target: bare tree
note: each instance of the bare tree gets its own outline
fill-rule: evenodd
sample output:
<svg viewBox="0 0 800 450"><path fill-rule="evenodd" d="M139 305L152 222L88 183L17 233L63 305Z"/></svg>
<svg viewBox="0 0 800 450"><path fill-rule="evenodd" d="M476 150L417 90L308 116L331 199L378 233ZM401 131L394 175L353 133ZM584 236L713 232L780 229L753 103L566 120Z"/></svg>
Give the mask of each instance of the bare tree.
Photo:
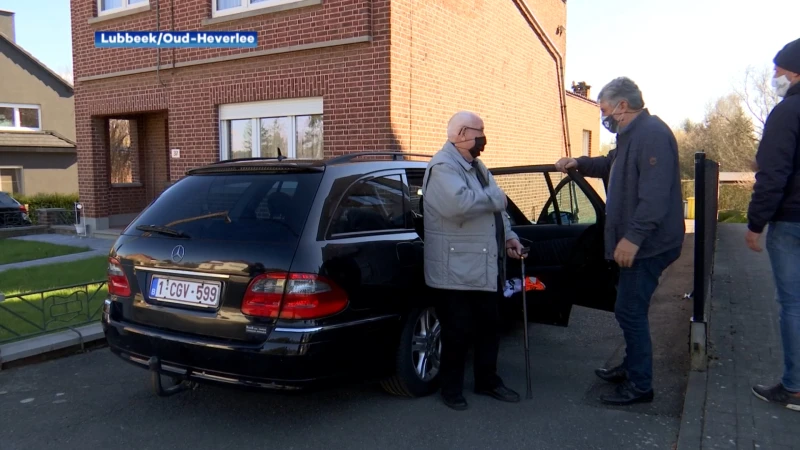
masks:
<svg viewBox="0 0 800 450"><path fill-rule="evenodd" d="M70 65L65 65L58 73L59 76L71 84L74 84L74 81L73 68L72 64L68 64Z"/></svg>
<svg viewBox="0 0 800 450"><path fill-rule="evenodd" d="M129 183L133 182L133 174L134 152L131 145L130 124L128 120L109 119L109 149L111 165L111 183L116 184Z"/></svg>
<svg viewBox="0 0 800 450"><path fill-rule="evenodd" d="M771 86L771 81L773 75L771 66L758 67L748 66L744 74L742 82L735 89L735 93L750 114L753 118L755 126L755 132L758 140L760 141L765 123L768 116L780 99L774 92Z"/></svg>

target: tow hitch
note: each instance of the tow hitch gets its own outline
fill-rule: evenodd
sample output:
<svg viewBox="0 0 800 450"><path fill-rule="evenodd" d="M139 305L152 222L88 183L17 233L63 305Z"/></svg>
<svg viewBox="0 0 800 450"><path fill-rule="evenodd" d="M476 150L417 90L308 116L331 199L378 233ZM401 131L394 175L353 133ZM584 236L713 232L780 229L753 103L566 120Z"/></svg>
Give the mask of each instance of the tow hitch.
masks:
<svg viewBox="0 0 800 450"><path fill-rule="evenodd" d="M161 372L162 370L160 361L155 355L148 360L149 368L151 372L151 382L154 392L161 397L168 397L187 390L196 388L197 384L188 379L190 372L188 369L182 380L180 377L170 377L177 383L174 385L166 388L162 385L161 378Z"/></svg>

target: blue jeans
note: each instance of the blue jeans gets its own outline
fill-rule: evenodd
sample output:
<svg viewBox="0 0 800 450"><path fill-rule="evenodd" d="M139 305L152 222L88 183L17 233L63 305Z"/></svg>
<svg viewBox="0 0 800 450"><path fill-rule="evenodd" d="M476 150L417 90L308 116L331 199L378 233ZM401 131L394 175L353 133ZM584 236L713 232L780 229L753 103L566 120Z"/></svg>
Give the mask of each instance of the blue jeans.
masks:
<svg viewBox="0 0 800 450"><path fill-rule="evenodd" d="M628 378L639 391L650 391L652 387L652 347L648 316L651 298L659 283L659 279L665 269L678 259L681 253L681 246L651 257L635 260L633 266L629 268L621 268L615 310L616 318L622 330L626 344L626 354L622 366L627 370Z"/></svg>
<svg viewBox="0 0 800 450"><path fill-rule="evenodd" d="M772 222L769 227L766 244L770 259L777 293L777 300L780 305L780 325L784 358L784 371L782 382L785 389L794 392L800 392L800 223L782 222Z"/></svg>

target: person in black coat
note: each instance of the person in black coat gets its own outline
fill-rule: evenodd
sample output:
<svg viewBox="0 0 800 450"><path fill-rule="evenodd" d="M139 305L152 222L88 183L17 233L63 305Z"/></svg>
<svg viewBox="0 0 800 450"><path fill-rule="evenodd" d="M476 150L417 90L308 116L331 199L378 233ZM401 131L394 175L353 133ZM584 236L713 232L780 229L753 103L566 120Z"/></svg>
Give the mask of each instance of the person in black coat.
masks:
<svg viewBox="0 0 800 450"><path fill-rule="evenodd" d="M774 58L775 72L772 84L778 96L784 98L770 113L765 124L763 135L756 156L756 179L748 212L748 227L746 242L749 248L761 253L760 237L768 224L769 228L766 242L777 291L777 300L781 307L780 322L784 361L784 373L781 382L771 386L756 385L752 388L754 395L763 400L781 405L792 410L800 411L800 38L786 45Z"/></svg>

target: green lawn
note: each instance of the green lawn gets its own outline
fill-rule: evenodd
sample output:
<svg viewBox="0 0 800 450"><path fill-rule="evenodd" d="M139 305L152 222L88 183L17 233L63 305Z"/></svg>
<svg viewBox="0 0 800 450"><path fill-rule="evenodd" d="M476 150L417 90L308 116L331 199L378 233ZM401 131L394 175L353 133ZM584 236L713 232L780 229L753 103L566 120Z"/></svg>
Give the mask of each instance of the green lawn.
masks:
<svg viewBox="0 0 800 450"><path fill-rule="evenodd" d="M10 239L2 239L0 242L0 265L33 260L82 252L90 250L89 247L76 247L39 242Z"/></svg>
<svg viewBox="0 0 800 450"><path fill-rule="evenodd" d="M746 213L742 211L728 210L719 211L718 220L719 223L747 223Z"/></svg>
<svg viewBox="0 0 800 450"><path fill-rule="evenodd" d="M44 290L106 279L107 257L100 256L91 258L67 263L52 264L21 269L10 270L0 273L0 292L5 292L6 300L0 303L0 343L18 339L30 335L62 329L66 327L100 319L102 303L108 291L105 285L96 284L85 287L54 291L21 297L10 297L17 294Z"/></svg>

